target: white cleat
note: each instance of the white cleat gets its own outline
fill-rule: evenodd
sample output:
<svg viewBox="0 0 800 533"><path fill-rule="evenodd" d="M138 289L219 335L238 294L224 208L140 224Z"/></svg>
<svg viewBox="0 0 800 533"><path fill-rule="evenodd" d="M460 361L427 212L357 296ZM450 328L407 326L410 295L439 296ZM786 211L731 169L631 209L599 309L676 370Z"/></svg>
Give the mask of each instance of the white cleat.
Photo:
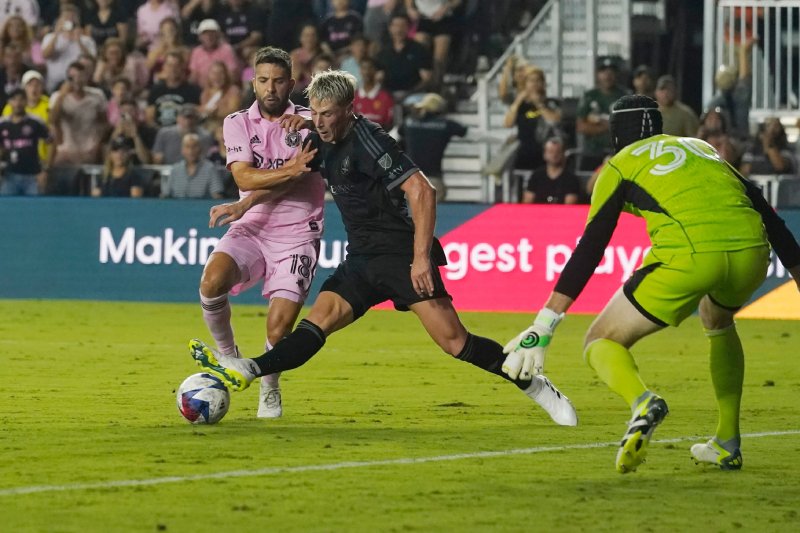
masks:
<svg viewBox="0 0 800 533"><path fill-rule="evenodd" d="M282 404L281 391L279 387L273 387L268 384L262 379L260 384L259 403L257 417L271 419L282 417Z"/></svg>
<svg viewBox="0 0 800 533"><path fill-rule="evenodd" d="M578 422L577 414L573 405L569 399L562 393L543 375L534 375L530 386L526 389L523 392L543 408L557 424L565 426L576 426Z"/></svg>

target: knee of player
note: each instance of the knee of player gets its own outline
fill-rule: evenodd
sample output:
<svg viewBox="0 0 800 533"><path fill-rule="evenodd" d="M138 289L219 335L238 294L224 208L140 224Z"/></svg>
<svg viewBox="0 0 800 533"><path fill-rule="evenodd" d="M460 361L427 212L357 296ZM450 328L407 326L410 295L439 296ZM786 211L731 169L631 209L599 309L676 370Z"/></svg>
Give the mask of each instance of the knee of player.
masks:
<svg viewBox="0 0 800 533"><path fill-rule="evenodd" d="M212 298L220 296L229 292L232 287L232 285L225 275L216 270L205 269L202 275L200 283L200 291L201 295L208 298Z"/></svg>

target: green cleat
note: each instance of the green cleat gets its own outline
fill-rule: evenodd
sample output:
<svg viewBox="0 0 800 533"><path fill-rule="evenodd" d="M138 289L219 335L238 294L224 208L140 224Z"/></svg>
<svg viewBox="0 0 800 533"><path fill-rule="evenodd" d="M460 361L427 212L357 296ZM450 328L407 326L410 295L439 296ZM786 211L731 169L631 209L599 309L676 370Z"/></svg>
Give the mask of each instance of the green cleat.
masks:
<svg viewBox="0 0 800 533"><path fill-rule="evenodd" d="M221 379L228 388L234 391L240 391L246 389L257 376L259 370L253 359L243 359L222 355L209 347L199 340L194 339L189 342L190 352L197 364L205 371Z"/></svg>
<svg viewBox="0 0 800 533"><path fill-rule="evenodd" d="M732 453L719 445L715 439L711 439L706 443L699 443L692 446L690 452L695 464L708 464L717 466L722 470L741 470L743 463L742 456L739 448L736 448Z"/></svg>
<svg viewBox="0 0 800 533"><path fill-rule="evenodd" d="M645 461L648 444L655 429L663 420L669 412L666 402L660 397L656 395L652 395L638 404L628 424L628 428L621 442L616 459L616 468L619 473L635 472L638 466Z"/></svg>

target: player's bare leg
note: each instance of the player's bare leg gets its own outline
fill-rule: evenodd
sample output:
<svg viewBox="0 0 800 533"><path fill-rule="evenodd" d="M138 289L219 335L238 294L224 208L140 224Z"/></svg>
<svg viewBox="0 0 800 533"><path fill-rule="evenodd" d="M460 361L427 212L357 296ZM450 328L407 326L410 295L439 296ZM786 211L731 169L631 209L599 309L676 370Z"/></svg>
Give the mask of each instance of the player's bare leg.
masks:
<svg viewBox="0 0 800 533"><path fill-rule="evenodd" d="M437 298L416 303L408 307L415 313L430 336L443 351L463 361L468 362L514 383L527 395L544 408L557 424L573 426L577 424L577 416L571 402L543 376L534 376L534 380L512 380L500 369L505 358L502 346L495 341L469 333L463 325L449 298Z"/></svg>
<svg viewBox="0 0 800 533"><path fill-rule="evenodd" d="M220 352L225 355L236 355L236 349L233 329L231 323L231 309L227 294L241 280L241 274L238 266L232 258L226 253L212 253L204 268L200 283L200 296L204 320Z"/></svg>
<svg viewBox="0 0 800 533"><path fill-rule="evenodd" d="M718 423L714 438L705 443L699 443L691 446L691 454L696 463L714 464L725 470L736 470L741 468L742 464L739 421L745 362L743 350L734 322L734 311L716 304L706 295L701 301L699 308L701 321L710 345L709 357L711 376L719 411Z"/></svg>
<svg viewBox="0 0 800 533"><path fill-rule="evenodd" d="M647 445L655 429L669 412L663 399L649 391L639 375L637 366L629 350L638 340L663 328L639 312L624 294L621 287L592 324L586 334L584 355L587 362L610 388L622 396L631 408L632 414L626 433L623 437L616 459L616 469L622 473L634 471L644 461Z"/></svg>

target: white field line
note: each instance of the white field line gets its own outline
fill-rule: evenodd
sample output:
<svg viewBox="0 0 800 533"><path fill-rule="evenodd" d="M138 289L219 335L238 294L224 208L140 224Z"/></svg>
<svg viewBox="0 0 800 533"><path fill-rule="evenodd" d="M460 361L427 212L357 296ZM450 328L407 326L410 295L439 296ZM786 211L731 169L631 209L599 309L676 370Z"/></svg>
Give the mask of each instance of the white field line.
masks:
<svg viewBox="0 0 800 533"><path fill-rule="evenodd" d="M273 467L250 470L239 470L182 476L172 476L144 479L138 479L56 485L44 485L10 488L0 490L0 497L50 492L61 492L147 486L174 483L221 479L267 476L277 474L314 472L321 471L428 463L472 459L482 459L560 451L615 447L620 445L616 442L606 442L551 446L445 455L425 457L391 459L368 461L351 461L327 464L307 465L288 467ZM800 435L800 430L789 430L785 431L772 431L744 434L741 438L748 439L775 436ZM653 440L652 442L661 444L682 442L705 438L697 436L684 436L670 439Z"/></svg>

